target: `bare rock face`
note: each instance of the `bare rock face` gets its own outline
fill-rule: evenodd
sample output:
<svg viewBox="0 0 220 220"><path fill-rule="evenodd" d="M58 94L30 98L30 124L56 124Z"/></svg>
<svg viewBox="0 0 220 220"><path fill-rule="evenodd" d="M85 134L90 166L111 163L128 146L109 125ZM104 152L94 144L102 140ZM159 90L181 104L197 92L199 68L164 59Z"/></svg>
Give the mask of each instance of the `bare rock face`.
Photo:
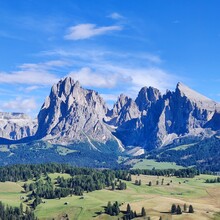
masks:
<svg viewBox="0 0 220 220"><path fill-rule="evenodd" d="M95 146L91 142L94 141L105 143L109 140L113 140L115 139L103 121L107 112L107 109L103 100L95 91L83 89L78 82L74 82L72 78L68 77L63 80L61 80L56 84L52 87L50 95L46 98L45 102L42 107L38 116L38 120L39 126L35 136L39 139L43 138L49 140L53 143L58 143L63 144L68 143L83 142L87 142L91 143L91 146L95 148Z"/></svg>
<svg viewBox="0 0 220 220"><path fill-rule="evenodd" d="M178 136L176 137L188 135L195 136L203 135L204 136L214 134L205 128L206 123L211 120L216 110L220 107L217 103L198 93L192 90L186 86L178 82L175 92L166 94L163 98L163 106L160 118L159 119L158 128L161 139L163 144L167 144L165 140L167 136ZM169 141L168 137L167 141Z"/></svg>
<svg viewBox="0 0 220 220"><path fill-rule="evenodd" d="M177 139L187 137L197 137L201 138L213 136L216 131L220 129L220 105L204 96L192 90L186 86L178 82L175 92L168 91L165 95L161 96L159 90L150 87L150 88L145 87L141 89L136 100L135 101L141 114L134 121L134 118L130 120L122 121L116 132L116 134L126 146L132 145L144 147L147 149L152 149L156 147L161 147L171 143Z"/></svg>
<svg viewBox="0 0 220 220"><path fill-rule="evenodd" d="M140 91L135 101L140 111L147 111L153 103L155 103L161 98L161 94L159 90L155 88L151 87L143 87Z"/></svg>
<svg viewBox="0 0 220 220"><path fill-rule="evenodd" d="M75 82L72 78L68 77L61 80L52 87L50 94L46 99L38 115L38 124L27 116L20 113L0 113L0 137L11 140L18 140L23 138L33 136L30 140L38 140L42 139L55 144L89 143L90 147L95 150L102 150L98 148L99 144L103 146L109 141L113 143L115 151L119 150L123 151L123 146L131 148L131 146L144 148L148 150L165 146L181 139L191 137L200 139L213 136L216 132L220 132L220 105L212 100L194 91L181 83L177 84L175 91L169 91L162 96L159 90L151 87L143 87L135 100L122 94L119 97L112 110L108 110L103 100L96 91L84 89L80 86L79 82Z"/></svg>
<svg viewBox="0 0 220 220"><path fill-rule="evenodd" d="M121 94L118 99L116 103L115 103L111 112L109 115L111 119L108 123L115 126L120 126L128 121L139 117L140 116L140 112L137 105L136 104L132 99L127 96L126 96L123 94Z"/></svg>
<svg viewBox="0 0 220 220"><path fill-rule="evenodd" d="M22 113L10 113L0 112L0 137L3 138L11 140L17 140L34 135L36 131L37 127L37 121L35 120L33 120L28 116Z"/></svg>

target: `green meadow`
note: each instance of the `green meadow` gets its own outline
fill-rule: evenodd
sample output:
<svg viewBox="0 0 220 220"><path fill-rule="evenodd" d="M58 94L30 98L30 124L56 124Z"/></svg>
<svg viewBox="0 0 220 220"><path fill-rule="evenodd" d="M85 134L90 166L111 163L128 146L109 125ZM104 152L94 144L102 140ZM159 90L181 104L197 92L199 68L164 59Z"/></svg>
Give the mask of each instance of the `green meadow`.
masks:
<svg viewBox="0 0 220 220"><path fill-rule="evenodd" d="M126 182L127 186L127 190L115 190L113 191L107 188L102 190L86 193L82 196L69 196L65 198L57 199L43 199L43 203L37 206L35 213L40 220L61 219L67 215L69 219L83 220L90 219L118 219L118 217L122 217L122 214L116 217L109 216L104 213L104 208L110 200L112 202L118 201L120 205L120 209L125 211L128 203L131 205L132 210L134 210L138 213L140 213L141 207L145 207L147 214L152 219L158 220L161 215L165 219L199 219L220 219L218 213L220 209L220 183L209 184L205 183L205 179L214 178L210 175L202 175L191 178L163 177L140 175L133 176L131 182ZM11 182L0 183L0 200L7 204L18 207L21 202L25 205L24 199L26 195L23 191L22 185L23 187L24 182L19 182L15 183ZM184 213L180 216L176 215L171 216L169 212L172 203L179 204L182 208L185 203L188 205L192 204L196 212L192 214ZM69 178L69 174L59 174L57 173L49 175L54 183L57 176L62 176L65 178ZM141 180L141 187L134 184L135 180ZM148 186L150 181L153 186ZM161 185L163 179L163 185ZM157 185L157 180L159 184Z"/></svg>
<svg viewBox="0 0 220 220"><path fill-rule="evenodd" d="M176 163L168 162L156 162L155 160L149 159L142 159L135 163L135 166L134 164L133 169L150 169L150 170L154 168L157 169L180 169L184 167L174 164Z"/></svg>

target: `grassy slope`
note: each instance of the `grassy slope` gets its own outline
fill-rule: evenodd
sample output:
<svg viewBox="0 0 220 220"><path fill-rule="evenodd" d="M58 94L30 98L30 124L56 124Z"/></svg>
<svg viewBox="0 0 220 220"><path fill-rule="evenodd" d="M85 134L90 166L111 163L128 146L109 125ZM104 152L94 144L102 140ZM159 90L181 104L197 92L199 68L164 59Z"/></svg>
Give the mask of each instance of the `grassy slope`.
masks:
<svg viewBox="0 0 220 220"><path fill-rule="evenodd" d="M174 163L168 162L156 162L155 160L145 159L141 159L143 160L138 160L140 161L136 163L133 167L133 169L153 169L151 168L160 169L172 169L170 168L176 169L180 169L184 167L180 166L179 166Z"/></svg>
<svg viewBox="0 0 220 220"><path fill-rule="evenodd" d="M196 144L198 143L191 143L193 144L188 144L180 145L176 147L169 149L170 150L178 150L176 151L180 150L184 150L190 147L195 145Z"/></svg>
<svg viewBox="0 0 220 220"><path fill-rule="evenodd" d="M67 213L70 219L74 219L83 220L95 218L96 219L118 219L118 217L111 217L104 214L98 216L96 212L104 211L104 207L108 201L124 203L121 207L121 210L125 210L128 202L129 202L132 208L138 212L140 212L141 207L144 206L153 220L159 219L160 216L166 217L162 219L171 219L171 216L167 213L170 209L172 203L183 205L184 203L188 204L192 204L195 210L195 214L184 214L180 216L172 216L172 219L210 219L214 217L214 213L219 211L220 207L220 184L208 184L204 183L205 179L214 177L206 175L201 175L192 179L187 179L188 181L184 183L185 179L170 177L160 177L139 175L141 176L132 176L132 182L127 182L128 189L125 191L114 190L116 191L106 190L96 191L89 193L84 193L84 198L82 199L78 196L70 196L66 198L50 200L43 200L46 202L39 205L36 210L36 213L40 220L43 219L61 219L62 215ZM3 202L14 206L20 204L20 196L25 196L21 193L23 182L15 183L7 182L5 183L0 183L0 198ZM50 177L54 180L59 175L68 178L68 175L64 174L50 174ZM133 184L136 179L141 179L142 183L141 187ZM158 179L161 184L162 178L164 178L164 185L154 185ZM152 180L152 186L146 186ZM68 205L64 205L65 201L70 203ZM215 219L219 219L217 215ZM170 185L165 185L170 182Z"/></svg>

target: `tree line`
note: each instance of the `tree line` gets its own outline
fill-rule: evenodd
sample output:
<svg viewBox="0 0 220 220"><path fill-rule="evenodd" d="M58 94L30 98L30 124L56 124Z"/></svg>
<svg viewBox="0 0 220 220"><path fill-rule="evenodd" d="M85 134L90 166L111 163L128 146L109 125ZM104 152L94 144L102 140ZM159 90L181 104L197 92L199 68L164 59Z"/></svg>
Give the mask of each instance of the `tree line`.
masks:
<svg viewBox="0 0 220 220"><path fill-rule="evenodd" d="M182 213L184 211L185 213L189 212L187 213L194 213L194 209L192 205L189 205L188 209L187 211L187 206L185 203L183 206L183 211L182 211L181 207L179 206L181 205L172 204L170 213L173 214L181 215Z"/></svg>
<svg viewBox="0 0 220 220"><path fill-rule="evenodd" d="M206 179L206 181L204 182L209 183L220 183L220 177L216 177L218 178L210 179Z"/></svg>
<svg viewBox="0 0 220 220"><path fill-rule="evenodd" d="M27 207L25 211L23 211L23 206L21 203L20 207L16 207L6 206L0 201L0 219L3 220L37 220L37 219L32 211Z"/></svg>
<svg viewBox="0 0 220 220"><path fill-rule="evenodd" d="M40 179L43 173L45 176L49 173L66 173L72 176L83 175L91 176L98 175L102 178L102 174L108 178L106 180L110 185L112 181L112 177L117 178L124 180L131 181L131 175L138 175L142 174L145 175L168 176L173 176L185 178L192 178L200 173L194 168L189 168L177 170L173 169L159 170L154 169L152 170L143 169L121 170L107 170L105 169L101 170L89 168L74 167L70 165L66 164L48 163L50 164L36 164L32 165L28 164L26 165L15 165L0 167L0 182L10 181L14 182L21 181L26 181L30 179Z"/></svg>
<svg viewBox="0 0 220 220"><path fill-rule="evenodd" d="M133 219L139 217L146 217L146 211L144 207L141 208L141 213L138 214L137 212L132 210L130 205L128 202L127 206L126 211L122 211L120 209L121 203L120 205L117 201L113 203L113 204L109 201L106 207L105 208L105 213L112 216L117 216L122 212L123 214L123 218L124 220L128 220Z"/></svg>

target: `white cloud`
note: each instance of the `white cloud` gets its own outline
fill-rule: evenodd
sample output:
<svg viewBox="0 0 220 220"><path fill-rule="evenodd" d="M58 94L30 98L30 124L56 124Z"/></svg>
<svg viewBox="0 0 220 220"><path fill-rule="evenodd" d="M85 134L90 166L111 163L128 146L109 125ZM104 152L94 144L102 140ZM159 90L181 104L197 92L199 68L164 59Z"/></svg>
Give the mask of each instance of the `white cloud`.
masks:
<svg viewBox="0 0 220 220"><path fill-rule="evenodd" d="M118 13L116 12L114 12L109 15L108 16L108 17L116 20L123 19L124 17Z"/></svg>
<svg viewBox="0 0 220 220"><path fill-rule="evenodd" d="M29 86L24 89L25 91L26 92L30 92L36 90L40 88L39 86Z"/></svg>
<svg viewBox="0 0 220 220"><path fill-rule="evenodd" d="M72 72L68 75L77 80L79 80L82 85L86 87L92 87L98 89L104 88L107 89L111 89L120 93L125 93L132 97L136 97L140 89L145 86L151 86L157 88L164 93L168 89L174 89L175 85L177 81L181 81L181 79L177 77L158 67L141 67L143 68L128 66L124 66L115 64L107 63L93 63L88 67L81 68L79 71ZM107 96L106 94L105 99L110 101L115 100L115 96Z"/></svg>
<svg viewBox="0 0 220 220"><path fill-rule="evenodd" d="M64 36L65 39L70 40L78 40L87 39L96 36L105 34L113 31L117 31L122 30L122 28L121 26L113 25L115 26L110 26L96 27L96 25L94 24L78 24L80 25L73 26L68 29L68 31L67 35Z"/></svg>
<svg viewBox="0 0 220 220"><path fill-rule="evenodd" d="M129 77L120 76L119 74L115 74L111 72L103 71L100 70L100 72L93 72L91 68L88 67L84 67L79 70L80 71L74 72L76 71L70 72L69 76L70 76L76 80L77 80L84 86L88 87L105 88L113 88L120 82L125 82L130 80Z"/></svg>
<svg viewBox="0 0 220 220"><path fill-rule="evenodd" d="M69 50L59 49L48 51L43 51L38 55L43 56L57 56L63 58L72 58L75 60L84 60L87 62L92 60L95 61L95 60L99 62L104 59L109 60L113 59L116 60L116 59L121 61L119 62L128 61L128 59L130 59L132 63L139 62L149 63L160 64L163 62L159 55L148 52L139 52L137 51L134 53L123 51L113 51L102 49L87 48L85 51L85 49L81 49Z"/></svg>
<svg viewBox="0 0 220 220"><path fill-rule="evenodd" d="M11 100L7 102L3 103L3 106L2 104L3 109L7 110L8 111L23 112L27 113L31 112L37 108L37 105L34 99L35 98L26 98L24 99L20 97L18 97L14 100Z"/></svg>
<svg viewBox="0 0 220 220"><path fill-rule="evenodd" d="M0 83L19 84L35 84L46 85L50 85L58 80L54 75L42 70L43 71L39 71L31 70L33 71L25 70L21 70L19 71L18 71L10 73L0 72Z"/></svg>
<svg viewBox="0 0 220 220"><path fill-rule="evenodd" d="M59 76L58 78L55 74L50 73L50 71L59 68L66 66L68 63L64 61L56 60L46 62L42 63L26 63L19 66L17 71L7 72L0 72L0 83L17 84L38 85L51 85L59 80Z"/></svg>

